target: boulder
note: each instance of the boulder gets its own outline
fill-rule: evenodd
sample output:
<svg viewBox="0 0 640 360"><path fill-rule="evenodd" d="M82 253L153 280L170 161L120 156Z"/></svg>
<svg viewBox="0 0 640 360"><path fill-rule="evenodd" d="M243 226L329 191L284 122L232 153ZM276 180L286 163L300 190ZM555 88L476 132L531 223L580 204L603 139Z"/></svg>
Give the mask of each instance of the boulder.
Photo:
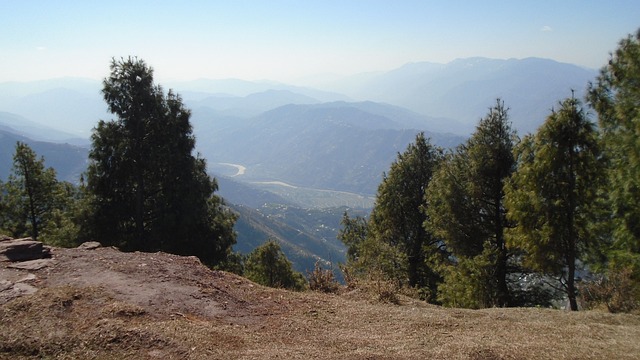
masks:
<svg viewBox="0 0 640 360"><path fill-rule="evenodd" d="M13 239L0 241L0 261L11 261L11 262L41 259L50 257L50 253L48 248L45 248L41 242L32 240L31 238L25 238L21 239Z"/></svg>
<svg viewBox="0 0 640 360"><path fill-rule="evenodd" d="M78 249L87 250L91 250L102 247L100 246L102 245L98 242L94 241L89 241L83 243L77 247Z"/></svg>

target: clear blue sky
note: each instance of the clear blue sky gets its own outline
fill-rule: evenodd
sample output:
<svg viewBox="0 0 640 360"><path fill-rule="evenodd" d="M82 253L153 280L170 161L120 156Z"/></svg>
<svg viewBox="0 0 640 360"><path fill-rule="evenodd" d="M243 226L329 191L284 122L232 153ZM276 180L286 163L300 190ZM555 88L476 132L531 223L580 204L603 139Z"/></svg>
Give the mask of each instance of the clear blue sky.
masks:
<svg viewBox="0 0 640 360"><path fill-rule="evenodd" d="M457 58L476 56L503 58L543 57L594 68L603 66L619 40L640 27L640 0L532 0L488 1L316 0L136 1L0 0L0 81L24 81L69 76L99 79L107 76L110 58L133 55L144 59L154 68L157 80L187 80L199 78L240 78L250 80L267 79L292 82L303 77L330 73L343 75L391 69L409 62L426 61L445 63Z"/></svg>

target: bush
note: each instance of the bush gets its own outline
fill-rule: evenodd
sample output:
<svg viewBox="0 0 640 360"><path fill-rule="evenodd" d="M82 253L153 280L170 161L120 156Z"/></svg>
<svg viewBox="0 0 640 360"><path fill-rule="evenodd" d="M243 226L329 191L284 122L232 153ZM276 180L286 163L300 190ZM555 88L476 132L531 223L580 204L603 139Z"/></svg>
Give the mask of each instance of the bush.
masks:
<svg viewBox="0 0 640 360"><path fill-rule="evenodd" d="M353 266L351 266L347 264L341 264L340 267L341 272L342 272L345 283L348 289L352 290L357 288L358 286L358 279L354 274Z"/></svg>
<svg viewBox="0 0 640 360"><path fill-rule="evenodd" d="M622 312L634 312L640 309L640 284L634 280L634 271L630 266L617 269L612 269L607 272L606 276L601 276L593 281L584 282L580 288L582 303L583 308L590 309L600 308L605 305L609 312L615 313Z"/></svg>
<svg viewBox="0 0 640 360"><path fill-rule="evenodd" d="M321 265L320 266L320 261L316 261L314 268L312 272L308 274L309 288L314 291L318 291L326 293L336 293L339 289L339 284L336 280L334 275L332 271L328 269L323 269Z"/></svg>
<svg viewBox="0 0 640 360"><path fill-rule="evenodd" d="M264 244L253 250L246 259L244 273L247 278L255 282L266 286L299 291L306 289L306 280L302 274L293 270L291 262L288 260L277 242L273 240L269 240Z"/></svg>

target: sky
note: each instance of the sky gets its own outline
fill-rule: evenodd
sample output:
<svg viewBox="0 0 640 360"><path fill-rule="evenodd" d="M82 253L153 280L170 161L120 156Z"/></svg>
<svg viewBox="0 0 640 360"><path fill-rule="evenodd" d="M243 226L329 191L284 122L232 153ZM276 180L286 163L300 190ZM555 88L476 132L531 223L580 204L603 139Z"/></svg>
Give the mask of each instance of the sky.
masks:
<svg viewBox="0 0 640 360"><path fill-rule="evenodd" d="M0 82L37 80L65 77L105 78L112 58L138 56L154 68L156 81L237 78L247 80L270 80L295 83L366 72L391 70L407 63L423 61L445 63L455 59L478 56L501 59L535 57L547 58L591 68L604 66L619 40L640 28L640 0L503 0L436 1L372 0L308 0L142 1L0 0Z"/></svg>

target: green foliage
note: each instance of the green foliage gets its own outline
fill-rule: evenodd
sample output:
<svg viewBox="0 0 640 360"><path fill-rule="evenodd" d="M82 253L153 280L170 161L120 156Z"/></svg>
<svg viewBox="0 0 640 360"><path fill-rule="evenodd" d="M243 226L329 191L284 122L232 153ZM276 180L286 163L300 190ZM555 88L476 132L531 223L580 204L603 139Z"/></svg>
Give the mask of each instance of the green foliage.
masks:
<svg viewBox="0 0 640 360"><path fill-rule="evenodd" d="M196 255L205 263L211 265L224 261L230 253L236 237L232 230L235 218L215 193L218 184L206 174L206 160L192 155L195 143L190 122L190 111L183 106L181 98L170 90L166 96L161 87L153 84L153 71L142 59L112 60L110 76L104 80L103 94L109 110L117 116L117 120L99 122L93 133L87 188L91 195L93 211L92 235L104 244L120 246L123 250L164 251L184 255Z"/></svg>
<svg viewBox="0 0 640 360"><path fill-rule="evenodd" d="M525 264L537 270L558 275L562 278L572 309L577 310L575 283L575 263L584 253L587 245L597 240L597 234L592 231L591 225L597 222L598 191L602 183L602 167L600 161L600 151L594 126L586 117L577 99L571 98L562 102L560 110L550 115L535 136L530 135L524 139L517 149L518 169L513 175L506 188L510 220L517 222L518 226L509 232L509 244L525 251Z"/></svg>
<svg viewBox="0 0 640 360"><path fill-rule="evenodd" d="M347 287L360 289L373 294L377 301L394 303L398 301L397 294L401 287L405 285L407 270L407 262L406 255L400 251L399 247L387 243L369 233L369 222L364 218L359 216L352 218L345 212L341 221L342 228L339 230L338 237L347 247L347 262L341 268ZM430 290L425 297L430 296Z"/></svg>
<svg viewBox="0 0 640 360"><path fill-rule="evenodd" d="M306 285L306 280L302 274L293 270L292 265L281 250L279 244L272 240L270 240L258 247L248 255L245 264L245 277L255 282L266 286L300 291L305 289Z"/></svg>
<svg viewBox="0 0 640 360"><path fill-rule="evenodd" d="M438 297L449 304L456 295L464 294L469 298L455 301L472 307L483 306L504 306L509 304L508 271L507 263L511 254L507 248L504 237L504 230L512 225L506 218L503 184L514 170L515 160L512 152L516 136L510 125L508 118L508 110L499 99L496 104L480 122L475 132L466 143L459 146L454 153L448 155L434 176L426 192L425 201L425 210L429 219L423 224L446 243L446 249L454 256L453 268L447 267L444 286L439 287L446 292ZM484 290L489 297L477 295L481 287L486 285L490 288Z"/></svg>
<svg viewBox="0 0 640 360"><path fill-rule="evenodd" d="M400 286L406 285L406 278L408 263L405 253L401 252L399 248L394 246L375 237L370 236L366 238L359 247L359 255L356 261L348 263L352 268L351 270L354 275L366 279L371 272L377 274L376 278L383 278L393 282Z"/></svg>
<svg viewBox="0 0 640 360"><path fill-rule="evenodd" d="M224 261L217 264L213 269L220 270L234 273L241 276L245 275L244 274L244 264L245 256L239 253L234 251L229 254Z"/></svg>
<svg viewBox="0 0 640 360"><path fill-rule="evenodd" d="M42 241L50 245L61 246L76 246L77 234L77 227L70 216L71 209L74 205L73 195L75 188L69 183L57 181L55 169L51 168L45 168L44 158L38 158L33 150L26 144L18 142L15 150L13 167L7 183L2 185L2 196L0 203L0 227L15 237L29 236L36 240Z"/></svg>
<svg viewBox="0 0 640 360"><path fill-rule="evenodd" d="M494 305L496 296L493 292L495 291L495 286L491 283L494 278L496 251L487 243L485 250L481 253L472 257L461 256L453 263L443 266L444 281L438 286L438 299L444 306L470 308L475 309L490 307Z"/></svg>
<svg viewBox="0 0 640 360"><path fill-rule="evenodd" d="M607 170L609 184L607 191L612 220L613 249L630 251L636 254L640 253L640 141L640 85L640 29L634 37L630 35L621 41L607 66L603 67L595 83L589 85L588 100L597 113L602 136L603 147L608 159Z"/></svg>
<svg viewBox="0 0 640 360"><path fill-rule="evenodd" d="M345 211L340 223L341 227L338 233L337 237L347 248L347 262L354 262L359 258L360 248L363 243L366 239L368 234L368 225L367 220L363 217L358 216L354 218L349 217L348 213Z"/></svg>
<svg viewBox="0 0 640 360"><path fill-rule="evenodd" d="M78 246L81 242L91 240L83 236L81 229L82 222L89 213L83 191L81 187L77 187L67 182L59 183L57 196L60 200L61 207L52 210L49 215L46 223L41 234L44 242L50 245L61 247L73 247Z"/></svg>
<svg viewBox="0 0 640 360"><path fill-rule="evenodd" d="M360 263L368 262L372 266L377 267L398 283L411 287L426 288L433 294L440 278L425 260L433 253L438 251L439 240L422 226L428 218L422 210L424 195L431 178L442 158L442 150L432 145L421 133L416 136L415 142L410 144L404 152L399 154L378 189L375 206L372 212L367 232L367 238L360 248Z"/></svg>
<svg viewBox="0 0 640 360"><path fill-rule="evenodd" d="M9 211L11 225L8 226L13 229L14 236L23 236L27 235L37 240L48 215L56 207L55 200L57 182L54 168L45 168L44 158L37 159L35 152L26 144L18 142L13 159L13 168L6 185L7 195L7 207Z"/></svg>

